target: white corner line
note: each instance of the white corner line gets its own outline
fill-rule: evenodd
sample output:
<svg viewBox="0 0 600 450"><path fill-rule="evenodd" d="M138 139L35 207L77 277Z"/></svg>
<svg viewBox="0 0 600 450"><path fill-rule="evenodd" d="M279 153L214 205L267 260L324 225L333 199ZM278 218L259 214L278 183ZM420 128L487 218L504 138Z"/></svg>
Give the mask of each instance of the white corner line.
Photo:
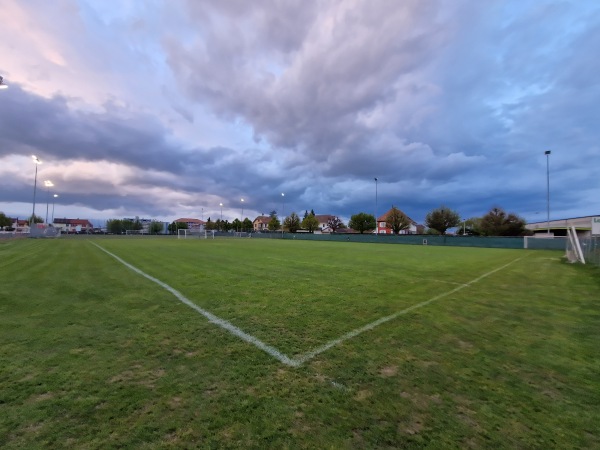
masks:
<svg viewBox="0 0 600 450"><path fill-rule="evenodd" d="M243 340L255 346L284 364L293 367L298 367L322 353L333 347L389 321L422 307L465 288L503 269L525 257L521 257L488 272L447 292L438 295L388 316L379 319L349 332L344 335L295 358L291 358L276 349L225 320L220 318L195 304L178 291L167 284L137 268L95 243L91 242L95 246L115 259L130 269L162 287L173 295L180 301L205 317L210 322L217 325Z"/></svg>
<svg viewBox="0 0 600 450"><path fill-rule="evenodd" d="M275 348L263 342L257 338L243 331L229 322L216 316L208 311L196 305L181 293L167 284L135 267L114 254L95 243L90 242L104 252L111 256L128 268L160 286L175 296L178 300L196 311L205 317L210 322L217 325L243 340L255 346L286 365L293 367L297 367L301 365L300 361L290 358Z"/></svg>
<svg viewBox="0 0 600 450"><path fill-rule="evenodd" d="M377 320L347 333L336 339L332 340L327 343L308 352L297 356L294 360L300 365L312 359L318 355L343 342L355 337L380 325L431 303L465 288L499 271L524 258L520 257L502 266L492 270L478 277L447 292L440 294L425 301L416 304L390 315Z"/></svg>

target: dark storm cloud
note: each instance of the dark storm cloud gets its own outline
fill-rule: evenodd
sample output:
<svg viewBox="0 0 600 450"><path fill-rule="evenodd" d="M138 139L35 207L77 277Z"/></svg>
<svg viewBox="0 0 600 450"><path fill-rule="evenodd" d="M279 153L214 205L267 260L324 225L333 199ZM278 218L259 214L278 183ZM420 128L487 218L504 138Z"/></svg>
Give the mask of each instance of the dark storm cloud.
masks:
<svg viewBox="0 0 600 450"><path fill-rule="evenodd" d="M69 99L58 96L46 99L25 92L13 86L9 95L3 97L3 103L0 109L0 154L21 154L24 147L34 152L60 159L103 160L123 163L146 169L166 170L175 173L182 172L190 156L165 141L169 133L153 117L128 116L126 111L122 111L111 105L105 105L106 109L103 113L84 112L71 109L68 104Z"/></svg>
<svg viewBox="0 0 600 450"><path fill-rule="evenodd" d="M374 177L378 177L380 211L394 203L419 222L431 208L447 204L467 217L483 214L495 205L532 218L546 207L546 149L552 150L552 197L557 216L594 213L600 209L600 194L594 168L600 165L600 129L595 124L600 102L599 59L593 57L600 46L600 7L592 2L546 1L490 2L418 0L250 2L239 0L190 1L161 9L163 17L152 17L142 4L135 5L130 16L107 7L102 16L78 25L94 31L94 38L64 49L50 46L39 52L57 62L101 41L97 32L116 39L97 53L109 61L115 47L120 49L112 61L91 64L114 82L121 82L138 94L103 104L66 96L39 97L16 88L0 98L0 155L40 153L52 158L112 162L130 169L121 174L121 185L100 185L97 201L92 194L84 200L105 209L106 197L135 186L147 194L131 193L114 201L125 209L137 205L152 213L196 201L198 206L223 201L235 209L243 196L252 211L281 210L281 192L286 192L286 211L330 213L348 216L360 211L374 211ZM89 62L93 55L88 52L81 59ZM86 185L82 174L77 189Z"/></svg>

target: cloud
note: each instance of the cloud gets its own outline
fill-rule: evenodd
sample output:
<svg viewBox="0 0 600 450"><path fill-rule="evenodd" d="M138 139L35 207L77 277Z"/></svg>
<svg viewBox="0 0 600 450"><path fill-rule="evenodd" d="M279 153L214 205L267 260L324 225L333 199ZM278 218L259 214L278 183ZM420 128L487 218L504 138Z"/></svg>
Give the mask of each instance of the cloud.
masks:
<svg viewBox="0 0 600 450"><path fill-rule="evenodd" d="M444 203L468 216L481 215L494 205L530 218L545 207L546 149L551 149L552 187L555 214L595 214L600 208L600 195L592 168L600 165L599 132L595 125L600 97L597 60L591 57L600 44L600 7L590 2L451 2L413 0L248 2L239 0L169 3L157 0L151 3L129 2L120 9L101 3L26 3L7 1L1 18L10 31L1 46L0 70L12 87L0 93L0 157L4 167L0 208L26 204L31 193L27 155L37 152L50 163L41 169L71 195L72 205L85 205L100 216L129 209L140 215L214 215L223 201L235 216L240 197L245 197L248 215L281 208L281 191L286 193L286 211L308 209L345 216L374 209L374 176L379 178L379 204L399 206L418 221L432 208Z"/></svg>

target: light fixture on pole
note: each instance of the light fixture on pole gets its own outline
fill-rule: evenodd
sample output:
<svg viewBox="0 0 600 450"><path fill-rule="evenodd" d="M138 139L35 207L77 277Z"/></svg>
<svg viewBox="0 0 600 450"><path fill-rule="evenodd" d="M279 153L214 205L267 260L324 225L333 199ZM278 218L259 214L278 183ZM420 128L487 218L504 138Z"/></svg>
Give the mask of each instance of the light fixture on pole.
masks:
<svg viewBox="0 0 600 450"><path fill-rule="evenodd" d="M0 77L0 89L5 89L9 87L3 82L3 78L1 75Z"/></svg>
<svg viewBox="0 0 600 450"><path fill-rule="evenodd" d="M281 193L282 199L282 213L281 226L282 236L283 238L284 229L283 225L284 221L285 201L285 194L283 193Z"/></svg>
<svg viewBox="0 0 600 450"><path fill-rule="evenodd" d="M379 230L378 229L377 212L378 194L378 180L375 176L374 180L375 180L376 193L375 198L375 222L376 220L375 234L378 234Z"/></svg>
<svg viewBox="0 0 600 450"><path fill-rule="evenodd" d="M48 220L49 202L49 188L54 186L52 182L50 180L46 180L45 179L44 184L47 189L47 203L46 216L45 223L46 225L48 224Z"/></svg>
<svg viewBox="0 0 600 450"><path fill-rule="evenodd" d="M56 198L60 197L56 194L54 194L53 197L53 201L52 218L52 223L54 223L54 218L55 204Z"/></svg>
<svg viewBox="0 0 600 450"><path fill-rule="evenodd" d="M463 218L462 221L463 219L463 237L465 236L466 232L466 219Z"/></svg>
<svg viewBox="0 0 600 450"><path fill-rule="evenodd" d="M222 212L223 204L221 201L220 206L220 219L222 223Z"/></svg>
<svg viewBox="0 0 600 450"><path fill-rule="evenodd" d="M550 200L550 192L549 171L549 157L552 151L548 150L545 153L547 161L547 233L549 236L550 232Z"/></svg>
<svg viewBox="0 0 600 450"><path fill-rule="evenodd" d="M42 163L42 162L37 156L33 155L32 154L32 159L35 165L34 189L33 194L33 208L32 215L30 221L30 227L32 227L35 222L35 209L36 197L37 179L38 165Z"/></svg>
<svg viewBox="0 0 600 450"><path fill-rule="evenodd" d="M243 229L242 227L243 225L244 206L244 200L245 199L241 198L241 203L242 205L241 212L240 227L240 231L244 230Z"/></svg>

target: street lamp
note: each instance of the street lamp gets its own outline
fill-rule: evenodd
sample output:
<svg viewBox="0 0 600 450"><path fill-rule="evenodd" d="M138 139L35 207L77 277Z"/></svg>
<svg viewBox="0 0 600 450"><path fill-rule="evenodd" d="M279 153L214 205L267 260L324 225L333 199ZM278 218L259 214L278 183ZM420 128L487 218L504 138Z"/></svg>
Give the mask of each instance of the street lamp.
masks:
<svg viewBox="0 0 600 450"><path fill-rule="evenodd" d="M54 223L54 216L55 204L56 198L60 197L56 194L54 194L53 197L53 202L52 219L52 223Z"/></svg>
<svg viewBox="0 0 600 450"><path fill-rule="evenodd" d="M33 155L32 154L32 159L35 165L34 189L33 194L33 207L32 216L30 222L30 228L34 226L33 225L35 221L35 207L36 197L37 179L38 165L42 163L42 162L37 156Z"/></svg>
<svg viewBox="0 0 600 450"><path fill-rule="evenodd" d="M54 186L52 182L50 180L46 180L45 179L44 184L47 189L47 206L45 223L48 224L48 219L49 201L49 188Z"/></svg>
<svg viewBox="0 0 600 450"><path fill-rule="evenodd" d="M549 157L552 151L548 150L545 153L547 161L547 234L550 235L550 226L549 222L550 212L550 193L549 172Z"/></svg>
<svg viewBox="0 0 600 450"><path fill-rule="evenodd" d="M9 87L3 82L3 78L1 75L0 77L0 89L5 89Z"/></svg>
<svg viewBox="0 0 600 450"><path fill-rule="evenodd" d="M220 219L222 223L222 212L223 204L221 201L220 206Z"/></svg>
<svg viewBox="0 0 600 450"><path fill-rule="evenodd" d="M377 207L378 187L378 180L375 176L374 180L375 180L376 193L375 198L375 217L376 223L375 234L378 234L379 229L378 231L377 211Z"/></svg>

